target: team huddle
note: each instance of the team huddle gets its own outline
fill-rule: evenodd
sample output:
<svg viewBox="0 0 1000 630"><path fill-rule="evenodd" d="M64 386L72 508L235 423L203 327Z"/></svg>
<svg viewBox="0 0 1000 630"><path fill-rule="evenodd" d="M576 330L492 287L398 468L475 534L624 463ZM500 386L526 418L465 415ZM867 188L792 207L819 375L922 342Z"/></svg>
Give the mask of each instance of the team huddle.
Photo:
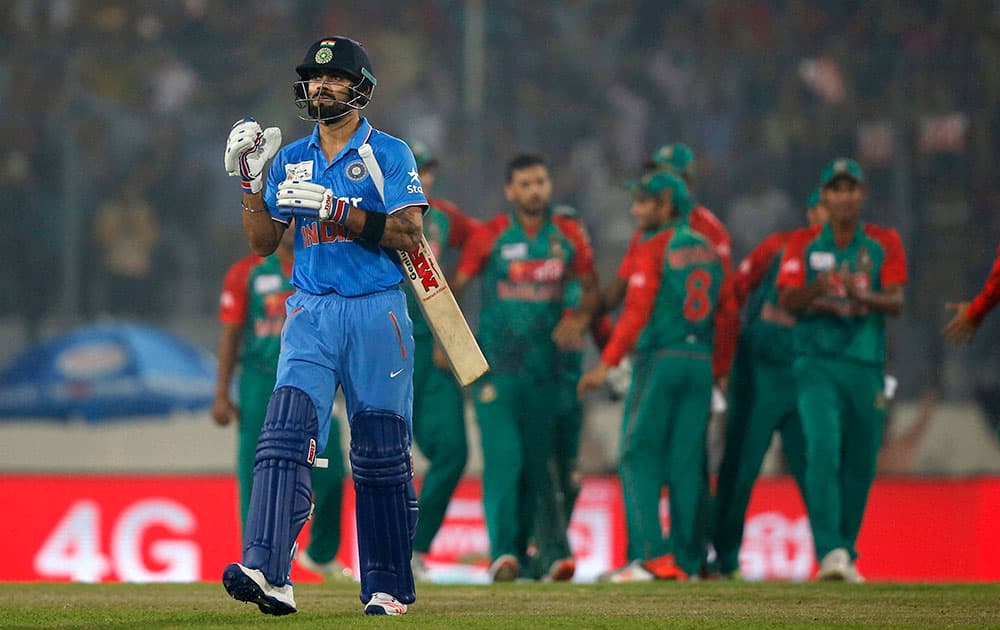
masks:
<svg viewBox="0 0 1000 630"><path fill-rule="evenodd" d="M438 161L423 143L406 143L372 127L359 113L370 101L377 83L365 47L343 36L315 41L297 69L296 103L314 127L310 135L281 147L281 133L247 118L233 126L226 146L225 169L242 181L242 225L254 254L228 275L223 300L224 339L220 353L220 388L213 414L221 424L240 412L241 518L245 519L243 558L225 567L222 580L229 595L276 616L297 611L289 577L292 560L330 576L346 574L335 558L339 535L340 467L318 476L317 455L341 460L332 400L339 387L345 396L356 504L362 605L366 614L405 615L428 571L424 561L467 462L464 396L473 401L484 460L483 494L492 580L569 581L576 571L567 532L579 486L577 460L586 392L602 387L627 355L633 367L621 425L618 467L624 495L629 562L601 577L614 582L738 577L744 517L754 481L775 431L807 506L819 569L817 578L859 582L856 543L875 469L885 418L885 317L900 313L908 268L898 233L863 221L866 175L853 159L836 158L823 170L806 208L803 228L768 236L733 270L729 236L721 222L695 199L695 155L685 144L666 144L654 153L637 180L627 182L637 229L615 274L602 286L585 226L573 208L553 204L549 167L540 154L518 154L505 167L504 191L511 210L479 223L447 201L430 196ZM404 281L396 250L413 251L424 237L438 259L458 261L449 279L458 297L476 280L481 291L477 338L491 370L463 392ZM715 492L711 493L705 446L714 390L728 397L725 450ZM417 499L410 451L414 440L430 463ZM238 354L243 367L239 410L227 399L228 380ZM601 352L598 365L583 371L584 338L590 336ZM669 488L670 533L664 537L659 507L662 488ZM300 554L295 539L311 516L315 541ZM716 551L717 566L708 565L709 547Z"/></svg>

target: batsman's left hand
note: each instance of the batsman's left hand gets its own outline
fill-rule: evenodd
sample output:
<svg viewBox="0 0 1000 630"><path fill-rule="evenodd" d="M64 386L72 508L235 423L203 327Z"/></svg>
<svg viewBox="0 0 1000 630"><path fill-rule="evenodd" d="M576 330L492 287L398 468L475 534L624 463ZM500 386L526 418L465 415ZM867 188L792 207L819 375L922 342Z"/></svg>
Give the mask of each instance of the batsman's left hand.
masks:
<svg viewBox="0 0 1000 630"><path fill-rule="evenodd" d="M246 117L233 124L227 141L224 157L224 165L228 176L240 176L243 191L252 194L259 193L263 186L263 171L267 161L273 157L281 146L281 130L275 126L263 130L258 122L252 118Z"/></svg>

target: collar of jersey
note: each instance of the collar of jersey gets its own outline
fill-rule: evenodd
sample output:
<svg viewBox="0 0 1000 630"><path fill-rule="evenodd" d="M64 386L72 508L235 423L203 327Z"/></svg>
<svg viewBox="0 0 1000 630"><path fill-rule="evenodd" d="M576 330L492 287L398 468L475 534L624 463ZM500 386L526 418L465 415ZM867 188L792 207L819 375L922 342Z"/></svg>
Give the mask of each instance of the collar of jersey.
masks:
<svg viewBox="0 0 1000 630"><path fill-rule="evenodd" d="M331 164L335 162L349 151L358 149L360 146L368 141L373 131L373 128L364 116L360 120L361 124L352 136L349 142L345 146L330 162ZM319 133L319 124L316 124L311 135L308 143L310 147L319 150L321 149Z"/></svg>
<svg viewBox="0 0 1000 630"><path fill-rule="evenodd" d="M828 221L822 228L819 234L819 239L830 245L836 247L836 240L831 225ZM858 240L864 233L864 220L859 220L854 234L844 249L846 249Z"/></svg>

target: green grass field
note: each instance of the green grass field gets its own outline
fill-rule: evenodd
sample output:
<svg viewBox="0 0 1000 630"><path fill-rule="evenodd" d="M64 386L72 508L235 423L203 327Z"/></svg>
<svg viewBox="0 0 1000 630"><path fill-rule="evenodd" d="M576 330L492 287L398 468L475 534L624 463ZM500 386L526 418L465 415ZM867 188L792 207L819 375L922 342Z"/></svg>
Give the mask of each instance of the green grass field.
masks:
<svg viewBox="0 0 1000 630"><path fill-rule="evenodd" d="M179 627L219 628L249 625L296 627L368 626L399 622L411 627L458 628L506 627L563 628L729 627L738 628L849 626L877 625L884 627L1000 627L1000 584L958 584L924 585L874 584L863 585L706 582L694 584L570 585L517 584L494 586L420 586L417 601L405 618L363 617L356 587L349 584L302 585L295 588L300 613L276 619L260 614L255 607L230 600L220 584L161 585L0 584L0 627L131 627L154 628Z"/></svg>

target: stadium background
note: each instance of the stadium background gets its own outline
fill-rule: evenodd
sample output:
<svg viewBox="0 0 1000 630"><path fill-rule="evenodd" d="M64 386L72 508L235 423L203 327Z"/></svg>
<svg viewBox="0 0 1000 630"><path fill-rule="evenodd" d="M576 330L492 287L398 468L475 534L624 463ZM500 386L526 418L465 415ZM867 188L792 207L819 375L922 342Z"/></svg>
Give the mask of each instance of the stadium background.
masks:
<svg viewBox="0 0 1000 630"><path fill-rule="evenodd" d="M797 225L821 166L834 155L854 155L865 166L871 186L865 218L899 228L912 270L905 313L890 329L889 371L900 380L882 465L883 475L967 476L1000 474L995 424L1000 417L1000 358L992 341L1000 330L1000 318L988 319L970 349L944 349L937 331L948 321L942 303L973 296L984 279L1000 238L1000 142L1000 74L1000 3L988 0L960 2L711 1L567 1L528 6L520 2L440 0L409 4L371 0L362 9L339 3L281 0L259 2L26 0L0 4L0 322L0 366L39 338L91 321L138 321L168 329L210 351L217 345L217 295L227 265L248 252L239 225L235 187L221 169L221 148L232 120L247 113L282 129L287 140L307 132L291 105L290 80L305 45L320 35L346 32L369 46L379 83L368 117L396 136L423 139L443 160L436 194L451 198L474 217L488 217L503 208L502 167L518 148L542 149L552 160L557 200L577 206L590 229L601 273L610 276L633 228L622 183L659 143L682 140L698 155L697 197L727 222L738 258L767 233ZM0 473L11 479L26 472L219 474L230 470L233 432L213 427L206 413L174 416L93 426L79 422L0 422ZM136 281L123 283L105 263L109 252L98 225L111 207L147 219L134 238L150 244L132 265ZM593 475L613 471L620 403L591 398L582 464ZM476 433L469 473L478 473ZM781 472L780 460L769 458L767 472Z"/></svg>

